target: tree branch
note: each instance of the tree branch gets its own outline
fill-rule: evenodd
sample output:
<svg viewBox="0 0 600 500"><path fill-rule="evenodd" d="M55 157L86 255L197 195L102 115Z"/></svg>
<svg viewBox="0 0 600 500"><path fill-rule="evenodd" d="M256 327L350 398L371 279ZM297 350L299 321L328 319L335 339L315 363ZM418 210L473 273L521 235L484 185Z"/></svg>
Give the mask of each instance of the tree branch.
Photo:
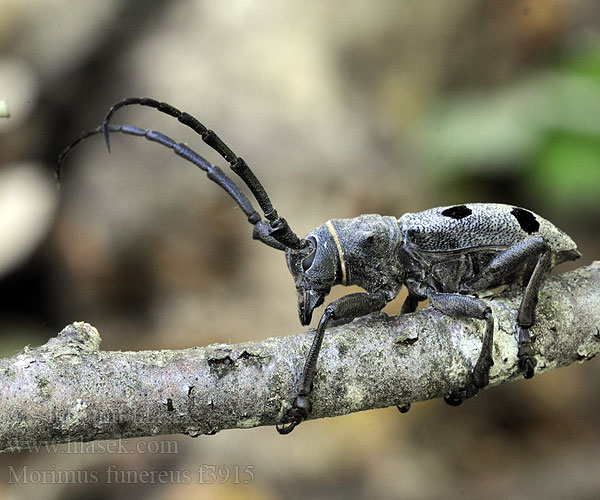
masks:
<svg viewBox="0 0 600 500"><path fill-rule="evenodd" d="M313 332L233 345L218 344L175 351L109 352L99 350L100 338L97 331L86 323L73 323L40 348L26 348L13 357L0 360L0 452L43 444L181 433L196 436L230 428L246 428L277 423L293 399ZM329 330L325 336L314 386L312 419L436 398L461 388L479 353L484 322L476 320L456 320L428 308L409 315L389 317L381 312ZM536 374L593 357L600 351L600 261L547 281L541 289L535 326L537 362ZM518 379L515 319L521 292L498 295L488 300L496 320L494 355L490 386Z"/></svg>

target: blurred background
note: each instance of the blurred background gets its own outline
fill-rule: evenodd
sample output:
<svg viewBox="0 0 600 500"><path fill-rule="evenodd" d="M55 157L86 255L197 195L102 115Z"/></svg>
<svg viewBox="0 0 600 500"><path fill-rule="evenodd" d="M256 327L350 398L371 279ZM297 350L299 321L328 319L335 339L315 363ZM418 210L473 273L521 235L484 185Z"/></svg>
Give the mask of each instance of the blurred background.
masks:
<svg viewBox="0 0 600 500"><path fill-rule="evenodd" d="M399 215L441 205L476 201L511 203L529 208L557 224L577 241L584 257L570 268L600 258L600 5L595 0L417 1L258 1L0 0L0 101L6 100L11 118L0 118L0 355L10 356L26 345L40 345L70 322L83 319L98 328L106 350L177 349L217 342L240 342L300 332L294 288L282 254L251 240L251 227L231 199L202 173L164 148L130 136L113 136L110 156L98 135L82 143L67 160L58 191L53 176L58 152L82 131L98 126L110 105L127 96L152 96L194 114L250 163L281 214L301 236L328 219L370 213ZM322 498L598 498L600 491L600 365L596 360L486 391L455 409L438 400L417 404L404 416L392 408L305 423L285 439L270 428L224 431L214 436L174 436L126 442L131 453L110 453L98 447L53 449L0 455L0 499L209 498L281 499ZM155 129L189 144L216 164L228 166L190 131L171 118L147 108L129 107L118 112L113 121ZM73 481L44 479L41 471L78 471ZM166 481L140 481L142 471L168 471ZM385 308L390 314L399 313L401 298ZM108 476L108 469L133 475Z"/></svg>

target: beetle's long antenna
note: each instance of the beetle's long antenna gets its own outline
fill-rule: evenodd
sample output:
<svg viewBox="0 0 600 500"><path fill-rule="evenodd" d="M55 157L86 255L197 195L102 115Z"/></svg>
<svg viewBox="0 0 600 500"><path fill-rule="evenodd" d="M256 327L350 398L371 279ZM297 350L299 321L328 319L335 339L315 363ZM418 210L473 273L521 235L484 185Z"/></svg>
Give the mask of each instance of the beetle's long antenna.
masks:
<svg viewBox="0 0 600 500"><path fill-rule="evenodd" d="M298 237L291 229L285 219L279 217L262 185L245 161L231 150L214 131L210 130L194 117L185 112L183 112L167 103L148 98L131 97L123 100L113 105L106 115L103 124L106 144L110 152L109 131L109 123L113 115L119 108L130 105L140 105L150 107L175 118L183 124L189 127L201 136L203 141L220 155L229 163L231 168L244 182L248 187L257 201L269 223L269 234L286 247L293 249L303 248L307 245L307 241Z"/></svg>
<svg viewBox="0 0 600 500"><path fill-rule="evenodd" d="M58 157L58 163L55 174L58 182L64 161L77 144L86 138L96 134L105 133L121 133L140 137L144 137L150 141L155 142L171 149L179 156L189 161L207 173L207 177L229 193L247 217L249 222L254 225L254 238L259 240L268 245L277 249L284 250L286 246L270 235L265 222L256 211L250 201L229 176L222 171L218 166L213 165L186 145L182 143L178 143L164 134L154 131L128 125L104 125L83 133L64 149Z"/></svg>

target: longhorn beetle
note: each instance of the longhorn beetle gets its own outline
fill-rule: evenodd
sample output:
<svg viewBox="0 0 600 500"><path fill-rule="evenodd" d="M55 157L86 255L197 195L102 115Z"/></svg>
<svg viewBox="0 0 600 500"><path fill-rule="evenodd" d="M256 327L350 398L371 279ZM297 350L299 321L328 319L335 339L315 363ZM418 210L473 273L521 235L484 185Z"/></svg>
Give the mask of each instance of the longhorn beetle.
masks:
<svg viewBox="0 0 600 500"><path fill-rule="evenodd" d="M432 307L447 315L458 318L476 318L486 322L481 351L472 371L461 390L444 398L454 406L473 396L489 383L489 370L493 364L492 353L494 324L491 308L475 295L501 285L526 286L515 323L518 345L518 365L525 378L533 377L536 363L529 329L533 326L539 288L548 273L556 264L579 258L580 253L570 237L551 223L530 211L509 205L476 203L434 208L417 213L408 213L399 218L371 214L349 219L332 219L317 227L304 238L299 238L274 208L264 188L246 162L235 154L218 136L192 116L166 103L147 98L127 98L111 106L101 126L80 135L59 156L57 180L66 155L82 140L94 134L103 133L110 152L109 133L120 133L142 137L172 149L178 155L197 166L234 199L254 227L253 238L284 252L297 290L299 316L302 326L310 323L314 309L322 304L334 285L358 285L366 291L340 297L329 304L320 318L304 367L297 395L276 429L283 434L289 433L310 414L312 385L318 356L327 325L333 320L348 320L380 310L397 295L404 284L409 291L401 309L403 314L415 311L419 302L428 298ZM116 110L128 105L148 106L177 119L200 135L204 141L229 163L231 168L246 184L263 212L262 218L249 200L229 176L188 147L158 132L127 125L113 125L109 123Z"/></svg>

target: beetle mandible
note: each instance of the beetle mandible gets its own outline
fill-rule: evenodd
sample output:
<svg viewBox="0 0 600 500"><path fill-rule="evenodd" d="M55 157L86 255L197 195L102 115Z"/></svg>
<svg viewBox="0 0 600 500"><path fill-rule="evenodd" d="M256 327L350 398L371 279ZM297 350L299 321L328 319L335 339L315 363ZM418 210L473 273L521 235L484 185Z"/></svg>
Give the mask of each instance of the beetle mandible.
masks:
<svg viewBox="0 0 600 500"><path fill-rule="evenodd" d="M283 434L289 433L310 414L312 386L319 352L326 328L332 320L348 320L381 310L405 285L409 292L401 308L403 314L415 311L419 302L428 299L432 307L447 315L458 318L474 318L486 322L481 351L473 369L461 390L445 397L447 403L455 405L472 396L488 384L490 368L493 364L492 352L494 323L491 308L476 295L501 285L525 286L516 321L516 331L518 342L518 365L525 378L533 377L536 363L530 330L534 322L539 289L549 271L562 262L576 259L581 255L573 240L550 222L526 209L502 204L474 203L434 208L417 213L408 213L399 218L371 214L349 219L332 219L317 227L304 238L299 238L274 208L264 188L246 162L235 154L217 135L192 116L166 103L152 99L135 97L122 100L111 107L101 126L80 135L59 156L57 179L66 156L82 139L102 132L109 150L109 133L120 133L142 137L172 149L175 153L199 167L234 199L254 227L253 238L285 253L288 267L297 289L299 318L302 326L310 323L314 309L321 305L334 285L357 285L366 291L343 296L329 303L320 318L301 378L297 395L276 429ZM227 174L188 147L158 132L128 125L111 125L110 121L115 111L127 105L147 106L176 118L199 134L205 143L221 155L248 187L263 212L261 217L246 196Z"/></svg>

